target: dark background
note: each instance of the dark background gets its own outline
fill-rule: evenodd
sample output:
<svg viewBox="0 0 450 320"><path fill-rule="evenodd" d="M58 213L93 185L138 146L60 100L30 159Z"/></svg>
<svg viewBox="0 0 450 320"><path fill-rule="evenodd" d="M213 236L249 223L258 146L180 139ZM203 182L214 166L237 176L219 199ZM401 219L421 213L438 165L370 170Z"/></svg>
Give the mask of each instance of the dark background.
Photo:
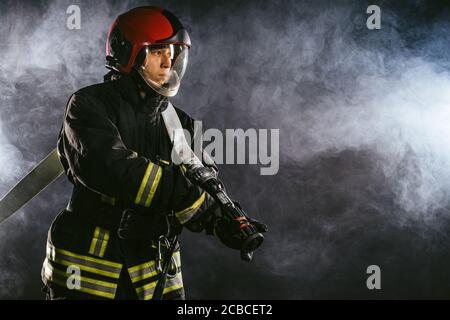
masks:
<svg viewBox="0 0 450 320"><path fill-rule="evenodd" d="M449 10L443 1L154 1L0 1L0 195L4 194L55 146L65 104L70 94L83 86L102 81L106 33L115 16L135 6L146 4L162 5L176 14L189 30L192 42L188 69L175 103L196 118L202 119L204 128L280 129L280 170L276 176L260 176L260 165L221 165L221 175L232 197L240 201L250 215L267 223L271 230L252 264L241 262L237 253L220 245L215 238L184 232L182 258L187 298L254 299L360 298L448 298L450 294L450 144L448 139L450 132L450 35ZM46 233L52 220L68 201L72 186L61 177L0 227L0 299L42 299L40 271L45 252ZM380 265L382 290L369 291L366 287L366 268L373 264ZM368 30L366 9L371 3L381 6L381 30ZM66 29L67 6L78 4L81 10L81 30Z"/></svg>

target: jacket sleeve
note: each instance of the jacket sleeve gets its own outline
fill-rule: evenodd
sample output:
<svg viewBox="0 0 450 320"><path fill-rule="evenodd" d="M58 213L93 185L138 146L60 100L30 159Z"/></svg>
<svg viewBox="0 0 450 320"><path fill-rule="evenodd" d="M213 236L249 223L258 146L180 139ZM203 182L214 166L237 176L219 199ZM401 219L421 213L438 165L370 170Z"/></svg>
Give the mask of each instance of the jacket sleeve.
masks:
<svg viewBox="0 0 450 320"><path fill-rule="evenodd" d="M123 199L130 202L147 207L151 205L161 180L162 168L148 159L138 155L135 151L128 149L124 144L117 128L108 116L106 109L102 102L94 97L85 93L77 92L69 99L62 130L64 155L74 179L95 192Z"/></svg>

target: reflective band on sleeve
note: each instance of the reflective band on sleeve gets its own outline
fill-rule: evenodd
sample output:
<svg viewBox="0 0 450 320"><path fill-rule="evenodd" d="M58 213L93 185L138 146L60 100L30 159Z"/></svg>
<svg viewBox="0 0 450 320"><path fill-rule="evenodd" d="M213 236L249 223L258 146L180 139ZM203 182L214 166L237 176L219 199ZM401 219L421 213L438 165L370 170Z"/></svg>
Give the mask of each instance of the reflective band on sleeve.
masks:
<svg viewBox="0 0 450 320"><path fill-rule="evenodd" d="M45 259L44 264L44 275L47 281L50 281L70 290L77 290L86 293L110 299L114 299L117 287L116 283L107 282L94 279L71 273L60 270L53 267L48 259ZM73 286L73 288L68 288L68 279ZM76 285L79 284L79 287Z"/></svg>
<svg viewBox="0 0 450 320"><path fill-rule="evenodd" d="M97 259L89 256L82 255L65 250L55 248L51 243L47 243L47 257L49 261L57 263L65 266L69 266L73 265L77 266L82 270L101 275L117 279L119 278L122 267L122 264L101 259Z"/></svg>
<svg viewBox="0 0 450 320"><path fill-rule="evenodd" d="M156 261L152 260L130 268L128 268L128 271L131 279L133 283L135 283L142 280L156 276L158 272L156 270ZM175 261L175 265L177 268L181 267L180 251L176 251L175 253L174 251L173 257Z"/></svg>
<svg viewBox="0 0 450 320"><path fill-rule="evenodd" d="M153 198L162 175L162 168L159 166L150 162L145 173L135 200L135 204L137 204L142 206L149 207Z"/></svg>
<svg viewBox="0 0 450 320"><path fill-rule="evenodd" d="M176 218L178 219L181 224L184 224L190 220L195 214L198 210L202 203L204 202L205 198L205 192L202 192L201 196L190 206L187 208L175 213Z"/></svg>
<svg viewBox="0 0 450 320"><path fill-rule="evenodd" d="M103 257L105 252L106 248L109 238L109 231L101 228L100 227L96 227L94 232L89 251L89 254L94 255L99 257Z"/></svg>
<svg viewBox="0 0 450 320"><path fill-rule="evenodd" d="M178 272L174 278L166 280L165 287L162 294L166 294L175 290L183 288L183 283L182 276L181 272ZM148 300L152 299L155 288L157 284L157 281L155 281L150 283L136 289L136 291L138 295L141 300Z"/></svg>

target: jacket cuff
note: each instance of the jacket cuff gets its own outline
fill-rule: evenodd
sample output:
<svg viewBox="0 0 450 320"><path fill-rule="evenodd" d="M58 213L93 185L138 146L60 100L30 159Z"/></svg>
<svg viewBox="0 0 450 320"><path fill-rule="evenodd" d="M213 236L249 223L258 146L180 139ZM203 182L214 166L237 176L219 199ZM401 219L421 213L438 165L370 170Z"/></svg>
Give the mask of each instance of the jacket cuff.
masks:
<svg viewBox="0 0 450 320"><path fill-rule="evenodd" d="M162 168L154 163L150 162L147 168L141 183L137 194L134 203L142 206L149 207L151 204L160 181L162 174Z"/></svg>
<svg viewBox="0 0 450 320"><path fill-rule="evenodd" d="M203 191L199 198L190 206L180 211L174 213L177 219L182 225L186 223L193 218L195 214L196 214L200 207L203 203L205 199L206 193Z"/></svg>

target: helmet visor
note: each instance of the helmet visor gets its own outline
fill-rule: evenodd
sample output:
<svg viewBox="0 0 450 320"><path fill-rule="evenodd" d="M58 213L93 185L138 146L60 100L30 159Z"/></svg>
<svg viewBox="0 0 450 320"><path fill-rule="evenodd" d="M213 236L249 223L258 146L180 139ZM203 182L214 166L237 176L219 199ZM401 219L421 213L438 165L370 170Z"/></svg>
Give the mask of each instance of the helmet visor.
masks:
<svg viewBox="0 0 450 320"><path fill-rule="evenodd" d="M188 60L188 47L183 45L167 44L162 44L160 45L153 45L146 47L146 57L144 62L138 70L139 73L148 85L155 91L164 96L171 97L175 95L178 91L181 81L186 69Z"/></svg>

